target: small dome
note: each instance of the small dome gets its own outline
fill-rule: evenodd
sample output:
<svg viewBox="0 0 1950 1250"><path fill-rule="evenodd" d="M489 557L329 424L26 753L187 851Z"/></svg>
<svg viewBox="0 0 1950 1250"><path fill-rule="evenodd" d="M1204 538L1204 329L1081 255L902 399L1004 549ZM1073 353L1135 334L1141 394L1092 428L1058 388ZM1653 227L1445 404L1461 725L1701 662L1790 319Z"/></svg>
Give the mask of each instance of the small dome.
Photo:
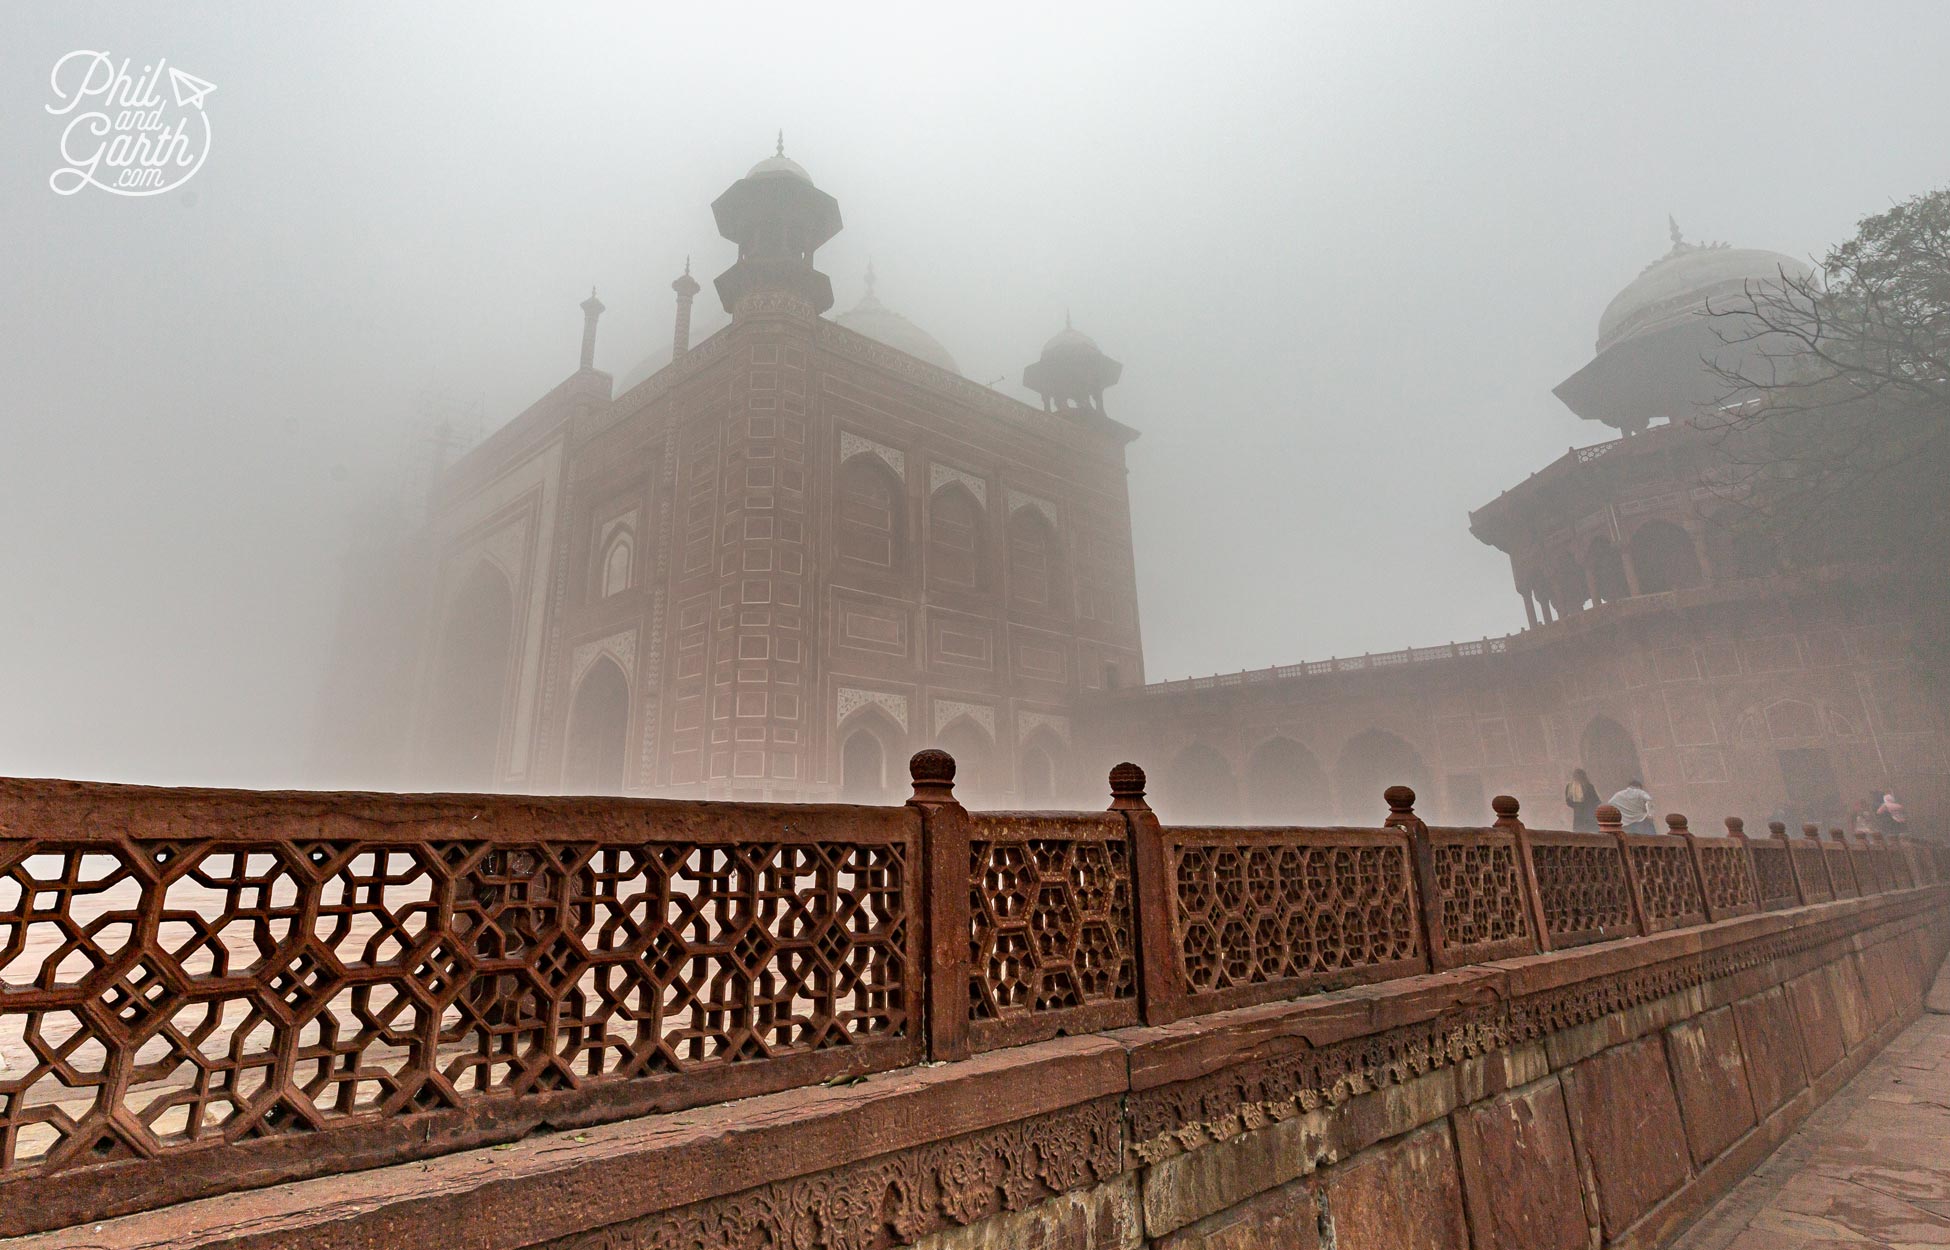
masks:
<svg viewBox="0 0 1950 1250"><path fill-rule="evenodd" d="M795 178L811 186L812 180L806 170L795 161L781 154L764 159L752 167L748 172L747 177L752 178L781 175Z"/></svg>
<svg viewBox="0 0 1950 1250"><path fill-rule="evenodd" d="M1697 314L1711 300L1738 296L1749 284L1781 285L1783 273L1791 279L1808 277L1812 272L1806 264L1772 251L1681 242L1675 226L1673 249L1645 270L1610 302L1601 317L1595 351L1600 353L1617 344L1666 327Z"/></svg>
<svg viewBox="0 0 1950 1250"><path fill-rule="evenodd" d="M1093 339L1068 325L1066 320L1066 328L1055 335L1045 343L1042 352L1043 358L1050 358L1088 354L1101 354L1101 350Z"/></svg>
<svg viewBox="0 0 1950 1250"><path fill-rule="evenodd" d="M959 365L939 341L903 316L887 308L876 298L874 273L869 267L865 293L854 307L834 318L836 324L882 343L906 354L953 373L960 374Z"/></svg>

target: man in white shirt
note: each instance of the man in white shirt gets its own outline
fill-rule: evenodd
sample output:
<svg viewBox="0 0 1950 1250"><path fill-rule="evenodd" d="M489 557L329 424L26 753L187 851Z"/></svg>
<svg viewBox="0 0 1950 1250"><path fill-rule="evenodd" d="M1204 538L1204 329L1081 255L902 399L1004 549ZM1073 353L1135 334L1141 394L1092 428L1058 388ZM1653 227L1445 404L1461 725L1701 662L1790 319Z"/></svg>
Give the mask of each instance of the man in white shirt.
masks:
<svg viewBox="0 0 1950 1250"><path fill-rule="evenodd" d="M1654 798L1644 789L1641 779L1633 778L1626 787L1612 795L1608 803L1619 810L1621 823L1627 831L1637 833L1656 833L1651 814Z"/></svg>

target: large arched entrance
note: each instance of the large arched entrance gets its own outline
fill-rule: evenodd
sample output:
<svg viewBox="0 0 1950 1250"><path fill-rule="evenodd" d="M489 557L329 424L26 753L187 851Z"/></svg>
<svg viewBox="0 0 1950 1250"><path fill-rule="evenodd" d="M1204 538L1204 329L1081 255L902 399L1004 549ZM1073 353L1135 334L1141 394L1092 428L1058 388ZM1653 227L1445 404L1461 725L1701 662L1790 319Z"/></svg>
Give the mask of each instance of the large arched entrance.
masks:
<svg viewBox="0 0 1950 1250"><path fill-rule="evenodd" d="M1182 823L1230 823L1240 820L1238 788L1231 766L1222 754L1208 745L1195 743L1184 748L1173 758L1160 784L1156 785L1156 806L1163 819Z"/></svg>
<svg viewBox="0 0 1950 1250"><path fill-rule="evenodd" d="M1625 787L1630 780L1643 778L1642 764L1633 738L1623 726L1611 718L1598 715L1587 725L1580 739L1580 764L1586 770L1601 801Z"/></svg>
<svg viewBox="0 0 1950 1250"><path fill-rule="evenodd" d="M619 665L607 655L597 660L578 686L570 713L565 754L563 787L568 793L610 795L622 794L624 784L630 707L630 693L627 679Z"/></svg>
<svg viewBox="0 0 1950 1250"><path fill-rule="evenodd" d="M1419 803L1426 805L1434 802L1428 771L1418 752L1403 739L1387 730L1369 729L1349 741L1342 751L1336 769L1342 819L1348 823L1362 826L1379 824L1389 811L1383 793L1393 785L1407 785L1417 793Z"/></svg>
<svg viewBox="0 0 1950 1250"><path fill-rule="evenodd" d="M1258 823L1283 825L1332 823L1333 803L1327 777L1311 753L1291 739L1278 735L1255 748L1247 763L1245 783L1248 817Z"/></svg>
<svg viewBox="0 0 1950 1250"><path fill-rule="evenodd" d="M1668 521L1655 520L1645 523L1634 533L1630 543L1632 562L1640 592L1646 594L1689 588L1703 584L1704 576L1692 536L1680 526Z"/></svg>
<svg viewBox="0 0 1950 1250"><path fill-rule="evenodd" d="M880 803L890 800L898 782L899 744L902 740L901 732L891 720L874 708L865 708L849 718L842 727L840 758L840 797L842 801L856 803Z"/></svg>
<svg viewBox="0 0 1950 1250"><path fill-rule="evenodd" d="M459 790L484 790L493 785L509 681L513 622L513 595L504 575L484 561L473 570L452 600L443 626L431 692L425 757L430 785Z"/></svg>

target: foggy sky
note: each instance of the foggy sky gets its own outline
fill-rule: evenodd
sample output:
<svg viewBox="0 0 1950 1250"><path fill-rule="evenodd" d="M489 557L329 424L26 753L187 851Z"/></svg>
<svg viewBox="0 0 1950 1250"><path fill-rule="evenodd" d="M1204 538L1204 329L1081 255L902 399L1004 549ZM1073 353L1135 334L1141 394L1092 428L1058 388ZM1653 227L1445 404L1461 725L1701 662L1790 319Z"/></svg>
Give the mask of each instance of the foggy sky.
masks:
<svg viewBox="0 0 1950 1250"><path fill-rule="evenodd" d="M692 255L707 327L722 319L708 284L735 256L712 227L708 203L786 133L786 148L840 204L847 227L817 258L847 309L872 257L883 301L938 336L972 379L1010 392L1066 312L1126 367L1108 412L1143 432L1130 454L1141 616L1150 679L1507 633L1524 620L1505 557L1468 536L1465 514L1562 452L1610 433L1571 416L1549 389L1587 360L1604 303L1664 249L1669 211L1692 237L1816 256L1864 215L1950 179L1949 5L1564 5L740 6L721 17L643 7L10 5L0 15L0 774L302 785L349 521L391 491L415 450L422 392L481 405L492 430L573 371L588 286L606 302L596 364L620 377L671 334L670 280ZM60 120L44 113L53 62L77 47L170 62L213 83L209 161L185 188L144 200L50 192Z"/></svg>

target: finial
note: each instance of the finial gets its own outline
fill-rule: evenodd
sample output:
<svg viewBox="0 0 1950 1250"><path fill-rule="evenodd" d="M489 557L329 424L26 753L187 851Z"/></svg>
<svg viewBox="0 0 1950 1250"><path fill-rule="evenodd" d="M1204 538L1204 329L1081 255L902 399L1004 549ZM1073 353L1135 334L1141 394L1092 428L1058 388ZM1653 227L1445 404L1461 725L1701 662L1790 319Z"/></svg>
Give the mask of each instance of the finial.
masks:
<svg viewBox="0 0 1950 1250"><path fill-rule="evenodd" d="M590 295L590 297L593 301L597 296L597 290L596 285L592 284Z"/></svg>
<svg viewBox="0 0 1950 1250"><path fill-rule="evenodd" d="M1073 329L1070 310L1066 305L1065 318L1065 329L1069 330Z"/></svg>
<svg viewBox="0 0 1950 1250"><path fill-rule="evenodd" d="M775 155L779 157L784 157L783 146L783 133L782 128L778 131L777 139L777 143Z"/></svg>
<svg viewBox="0 0 1950 1250"><path fill-rule="evenodd" d="M1669 213L1668 217L1669 235L1675 249L1683 246L1684 242L1682 232L1673 215Z"/></svg>
<svg viewBox="0 0 1950 1250"><path fill-rule="evenodd" d="M864 280L868 295L874 294L877 277L871 256L868 261Z"/></svg>
<svg viewBox="0 0 1950 1250"><path fill-rule="evenodd" d="M956 772L956 762L947 752L930 748L911 755L909 769L914 791L909 803L923 805L943 804L954 801L953 782Z"/></svg>
<svg viewBox="0 0 1950 1250"><path fill-rule="evenodd" d="M689 277L691 269L691 257L687 254L684 266L684 275Z"/></svg>

